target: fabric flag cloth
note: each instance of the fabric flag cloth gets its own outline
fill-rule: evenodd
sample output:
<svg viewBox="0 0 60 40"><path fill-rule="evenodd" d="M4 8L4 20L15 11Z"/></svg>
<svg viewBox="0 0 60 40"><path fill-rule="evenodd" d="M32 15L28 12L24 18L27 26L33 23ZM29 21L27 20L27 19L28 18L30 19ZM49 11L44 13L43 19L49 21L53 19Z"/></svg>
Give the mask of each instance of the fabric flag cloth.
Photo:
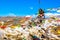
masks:
<svg viewBox="0 0 60 40"><path fill-rule="evenodd" d="M0 26L0 28L5 29L7 27L5 26Z"/></svg>

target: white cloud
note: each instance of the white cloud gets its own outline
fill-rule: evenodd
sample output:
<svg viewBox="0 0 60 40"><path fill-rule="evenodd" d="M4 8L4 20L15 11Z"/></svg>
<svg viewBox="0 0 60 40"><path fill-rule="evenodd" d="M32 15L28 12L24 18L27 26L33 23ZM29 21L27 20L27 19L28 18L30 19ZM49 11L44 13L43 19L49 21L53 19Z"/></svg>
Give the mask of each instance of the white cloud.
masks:
<svg viewBox="0 0 60 40"><path fill-rule="evenodd" d="M33 14L32 16L33 18L37 17L37 15Z"/></svg>
<svg viewBox="0 0 60 40"><path fill-rule="evenodd" d="M47 11L56 11L58 9L56 8L51 8L47 9Z"/></svg>
<svg viewBox="0 0 60 40"><path fill-rule="evenodd" d="M58 9L54 8L53 7L52 11L56 11Z"/></svg>
<svg viewBox="0 0 60 40"><path fill-rule="evenodd" d="M31 10L33 10L33 7L30 7Z"/></svg>
<svg viewBox="0 0 60 40"><path fill-rule="evenodd" d="M31 17L31 15L26 15L26 17Z"/></svg>
<svg viewBox="0 0 60 40"><path fill-rule="evenodd" d="M13 13L9 13L8 16L15 16L15 17L17 16Z"/></svg>
<svg viewBox="0 0 60 40"><path fill-rule="evenodd" d="M45 16L50 16L54 14L51 13L45 13Z"/></svg>
<svg viewBox="0 0 60 40"><path fill-rule="evenodd" d="M58 13L45 13L45 18L50 18L51 16L58 17L60 16L60 14Z"/></svg>
<svg viewBox="0 0 60 40"><path fill-rule="evenodd" d="M45 16L56 16L60 15L59 13L45 13Z"/></svg>
<svg viewBox="0 0 60 40"><path fill-rule="evenodd" d="M50 11L52 9L47 9L47 11Z"/></svg>
<svg viewBox="0 0 60 40"><path fill-rule="evenodd" d="M57 10L57 12L60 12L60 10Z"/></svg>

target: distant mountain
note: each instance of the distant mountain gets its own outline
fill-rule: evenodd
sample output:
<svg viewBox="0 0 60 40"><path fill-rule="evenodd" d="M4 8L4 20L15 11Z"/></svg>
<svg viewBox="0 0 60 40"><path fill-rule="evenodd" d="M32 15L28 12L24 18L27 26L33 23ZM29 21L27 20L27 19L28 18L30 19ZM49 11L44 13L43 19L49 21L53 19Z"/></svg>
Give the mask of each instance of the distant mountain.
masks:
<svg viewBox="0 0 60 40"><path fill-rule="evenodd" d="M45 18L50 18L48 17L54 16L59 18L60 16L60 14L58 13L45 13Z"/></svg>

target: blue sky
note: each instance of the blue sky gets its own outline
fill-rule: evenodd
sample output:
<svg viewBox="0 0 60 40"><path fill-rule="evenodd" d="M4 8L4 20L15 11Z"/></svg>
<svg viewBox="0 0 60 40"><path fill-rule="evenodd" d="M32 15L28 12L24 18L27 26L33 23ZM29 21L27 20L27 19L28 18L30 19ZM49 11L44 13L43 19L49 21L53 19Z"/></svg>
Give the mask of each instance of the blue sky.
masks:
<svg viewBox="0 0 60 40"><path fill-rule="evenodd" d="M19 16L32 15L38 12L39 5L38 0L0 0L0 16L4 16L13 15ZM45 9L52 8L56 8L60 7L60 1L58 0L40 0L40 8Z"/></svg>

